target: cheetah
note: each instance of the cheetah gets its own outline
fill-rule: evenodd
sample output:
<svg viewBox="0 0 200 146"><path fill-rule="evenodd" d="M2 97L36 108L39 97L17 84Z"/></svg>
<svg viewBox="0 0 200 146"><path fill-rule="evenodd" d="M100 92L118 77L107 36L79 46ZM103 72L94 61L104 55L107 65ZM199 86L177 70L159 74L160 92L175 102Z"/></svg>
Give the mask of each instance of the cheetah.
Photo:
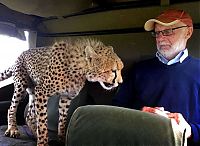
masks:
<svg viewBox="0 0 200 146"><path fill-rule="evenodd" d="M99 82L102 87L107 90L110 90L116 87L123 82L121 71L123 67L123 63L111 46L106 46L99 40L88 38L83 39L65 40L54 43L53 46L36 48L25 51L19 56L14 65L0 74L0 81L4 80L12 76L14 81L14 92L10 108L8 110L8 127L4 134L7 136L17 138L20 134L17 128L16 119L16 113L18 105L23 96L27 93L29 94L29 104L28 113L26 117L26 122L31 131L37 138L37 146L48 146L47 114L47 108L48 98L56 94L60 96L59 105L58 135L60 139L64 139L65 135L67 112L71 102L71 100L75 98L83 87L86 80L93 82Z"/></svg>

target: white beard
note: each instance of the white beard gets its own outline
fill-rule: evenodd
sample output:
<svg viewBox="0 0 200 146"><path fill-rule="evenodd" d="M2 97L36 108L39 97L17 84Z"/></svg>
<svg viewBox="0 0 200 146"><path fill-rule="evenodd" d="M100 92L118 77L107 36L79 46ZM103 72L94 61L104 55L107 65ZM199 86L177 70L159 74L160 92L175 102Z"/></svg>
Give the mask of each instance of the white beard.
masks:
<svg viewBox="0 0 200 146"><path fill-rule="evenodd" d="M181 44L180 42L176 44L175 44L172 46L168 45L168 46L166 44L166 47L169 47L168 49L160 48L159 49L157 45L157 49L161 55L162 54L167 60L170 60L176 57L176 55L180 52L186 48L182 46L184 46L182 42Z"/></svg>

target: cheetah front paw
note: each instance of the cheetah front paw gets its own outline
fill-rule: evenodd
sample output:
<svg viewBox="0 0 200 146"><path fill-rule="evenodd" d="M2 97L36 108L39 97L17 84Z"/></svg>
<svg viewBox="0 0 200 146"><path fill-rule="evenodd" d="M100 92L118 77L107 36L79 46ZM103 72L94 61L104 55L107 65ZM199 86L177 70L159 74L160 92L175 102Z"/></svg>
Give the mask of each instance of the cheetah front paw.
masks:
<svg viewBox="0 0 200 146"><path fill-rule="evenodd" d="M5 136L15 138L19 138L20 134L18 128L16 127L12 127L8 128L5 132Z"/></svg>

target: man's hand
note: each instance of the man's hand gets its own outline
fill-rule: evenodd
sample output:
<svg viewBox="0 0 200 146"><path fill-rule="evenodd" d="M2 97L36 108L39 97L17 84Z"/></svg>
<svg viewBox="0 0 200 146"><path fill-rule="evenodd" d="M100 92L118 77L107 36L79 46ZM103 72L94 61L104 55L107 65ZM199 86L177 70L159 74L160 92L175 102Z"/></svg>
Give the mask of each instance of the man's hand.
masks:
<svg viewBox="0 0 200 146"><path fill-rule="evenodd" d="M144 106L142 109L142 111L147 112L154 113L168 118L167 112L168 114L169 112L164 110L164 107L150 107Z"/></svg>
<svg viewBox="0 0 200 146"><path fill-rule="evenodd" d="M191 137L191 127L184 118L181 113L168 113L167 116L168 114L168 118L169 118L176 121L177 124L180 131L183 132L186 128L186 136L187 138Z"/></svg>
<svg viewBox="0 0 200 146"><path fill-rule="evenodd" d="M169 119L174 120L177 125L177 126L182 133L183 133L186 128L186 136L188 139L191 135L191 127L186 121L182 115L181 113L171 113L167 111L165 111L163 107L146 107L146 106L142 108L142 111L147 112L153 113L163 116L167 118L171 118Z"/></svg>

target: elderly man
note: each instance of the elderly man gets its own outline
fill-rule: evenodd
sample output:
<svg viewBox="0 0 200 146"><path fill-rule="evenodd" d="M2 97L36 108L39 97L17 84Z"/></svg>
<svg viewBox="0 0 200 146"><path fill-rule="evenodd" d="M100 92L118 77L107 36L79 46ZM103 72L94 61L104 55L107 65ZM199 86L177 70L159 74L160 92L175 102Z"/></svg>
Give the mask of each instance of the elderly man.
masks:
<svg viewBox="0 0 200 146"><path fill-rule="evenodd" d="M144 27L146 31L150 31L156 40L157 49L156 56L151 59L137 63L133 68L119 90L119 91L113 100L113 104L119 106L137 109L162 115L172 119L172 120L176 121L182 132L186 131L186 135L188 139L188 145L200 145L200 60L188 55L188 50L186 46L188 40L191 36L193 32L193 26L192 19L189 14L182 10L171 9L163 12L157 17L149 20L145 23Z"/></svg>

